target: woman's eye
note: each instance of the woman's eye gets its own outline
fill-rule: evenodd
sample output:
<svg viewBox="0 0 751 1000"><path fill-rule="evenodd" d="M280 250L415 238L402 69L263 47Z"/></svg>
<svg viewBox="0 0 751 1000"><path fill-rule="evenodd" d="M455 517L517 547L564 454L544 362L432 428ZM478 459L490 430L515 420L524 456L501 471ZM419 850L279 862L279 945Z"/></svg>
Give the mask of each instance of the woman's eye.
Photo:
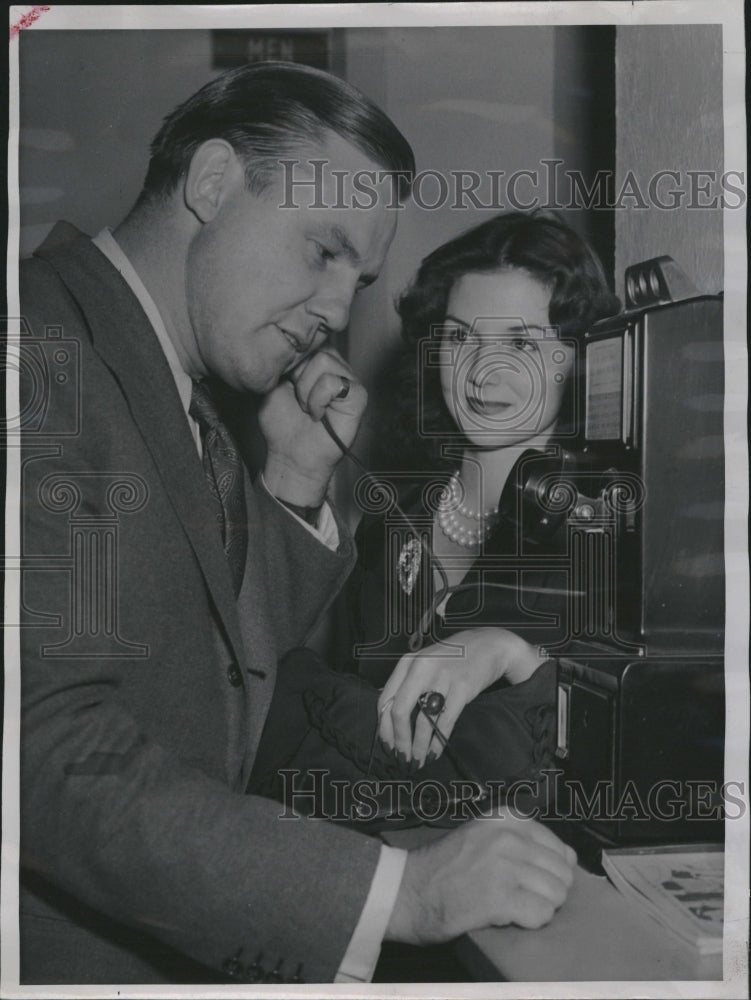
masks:
<svg viewBox="0 0 751 1000"><path fill-rule="evenodd" d="M535 353L538 349L536 343L528 337L518 337L511 340L511 345L517 350L530 353Z"/></svg>
<svg viewBox="0 0 751 1000"><path fill-rule="evenodd" d="M448 333L451 340L457 343L464 343L468 338L469 332L467 328L457 326L449 328Z"/></svg>

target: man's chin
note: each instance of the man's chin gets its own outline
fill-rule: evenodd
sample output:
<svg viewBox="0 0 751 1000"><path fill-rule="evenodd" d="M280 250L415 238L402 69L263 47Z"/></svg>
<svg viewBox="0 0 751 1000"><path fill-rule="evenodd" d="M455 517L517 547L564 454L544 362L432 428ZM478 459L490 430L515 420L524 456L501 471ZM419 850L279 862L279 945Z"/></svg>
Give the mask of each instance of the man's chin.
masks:
<svg viewBox="0 0 751 1000"><path fill-rule="evenodd" d="M263 396L268 395L282 384L292 382L286 369L280 372L269 373L265 379L254 377L247 380L244 391Z"/></svg>

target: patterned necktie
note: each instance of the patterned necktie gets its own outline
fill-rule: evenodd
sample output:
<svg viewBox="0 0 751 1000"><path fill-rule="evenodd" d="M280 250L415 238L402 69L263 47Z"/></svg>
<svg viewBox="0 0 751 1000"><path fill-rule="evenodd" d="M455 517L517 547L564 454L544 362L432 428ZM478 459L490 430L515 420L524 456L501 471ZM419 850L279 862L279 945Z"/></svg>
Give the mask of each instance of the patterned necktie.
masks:
<svg viewBox="0 0 751 1000"><path fill-rule="evenodd" d="M219 418L214 400L206 383L194 380L189 412L200 428L203 447L203 465L206 479L217 509L216 520L221 530L223 545L232 575L235 593L239 594L243 579L247 550L247 518L243 482L243 465L237 448L226 427Z"/></svg>

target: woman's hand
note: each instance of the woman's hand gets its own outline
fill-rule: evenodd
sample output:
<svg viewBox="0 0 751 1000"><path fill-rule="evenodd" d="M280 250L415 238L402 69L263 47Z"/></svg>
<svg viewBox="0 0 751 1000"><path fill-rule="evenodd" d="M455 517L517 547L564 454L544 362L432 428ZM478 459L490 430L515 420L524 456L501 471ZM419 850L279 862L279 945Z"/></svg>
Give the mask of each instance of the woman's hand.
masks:
<svg viewBox="0 0 751 1000"><path fill-rule="evenodd" d="M422 767L429 752L438 757L443 749L424 713L418 712L413 735L411 720L413 711L423 693L437 691L445 697L445 710L433 718L445 738L449 737L463 708L483 690L503 677L514 685L528 679L545 659L534 647L513 633L503 628L488 627L465 630L454 635L443 644L434 644L414 654L407 654L400 660L382 691L378 701L380 738L389 747Z"/></svg>

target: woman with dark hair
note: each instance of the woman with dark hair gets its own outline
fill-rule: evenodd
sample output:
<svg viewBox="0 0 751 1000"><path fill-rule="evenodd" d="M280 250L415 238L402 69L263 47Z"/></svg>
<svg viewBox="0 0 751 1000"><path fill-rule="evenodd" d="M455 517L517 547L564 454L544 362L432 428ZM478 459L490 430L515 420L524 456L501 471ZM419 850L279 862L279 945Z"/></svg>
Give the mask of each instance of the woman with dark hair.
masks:
<svg viewBox="0 0 751 1000"><path fill-rule="evenodd" d="M378 481L363 476L355 492L364 513L357 535L358 561L337 610L340 678L321 670L302 693L312 731L286 764L293 767L309 757L341 774L335 762L313 754L316 740L322 738L366 774L389 778L405 772L438 778L531 779L552 759L555 668L544 649L568 638L573 592L565 520L552 509L537 511L526 502L525 481L552 475L567 461L564 444L573 431L574 374L580 337L596 319L618 312L618 300L609 292L600 263L587 243L556 215L537 211L496 216L441 246L423 261L415 279L399 302L404 347L391 383ZM448 753L439 760L449 736Z"/></svg>
<svg viewBox="0 0 751 1000"><path fill-rule="evenodd" d="M353 657L359 674L383 689L379 701L381 736L386 744L422 764L432 735L426 721L419 717L413 734L411 716L421 692L437 689L446 700L440 728L448 736L464 706L488 685L525 680L541 660L513 637L539 648L564 641L569 631L572 593L565 526L549 512L530 511L523 502L525 480L566 463L565 443L574 430L574 375L580 339L594 321L618 311L619 301L609 292L600 262L588 244L554 213L535 212L498 215L441 246L427 257L399 303L404 347L393 378L379 466L398 494L406 520L393 510L373 512L367 491L359 491L364 515L357 537L359 560L343 598L342 622L348 633L342 660ZM420 632L434 643L417 651L414 636ZM523 663L516 668L508 644ZM512 631L514 636L492 633L491 629ZM461 649L451 652L461 631ZM442 750L433 736L431 752Z"/></svg>

